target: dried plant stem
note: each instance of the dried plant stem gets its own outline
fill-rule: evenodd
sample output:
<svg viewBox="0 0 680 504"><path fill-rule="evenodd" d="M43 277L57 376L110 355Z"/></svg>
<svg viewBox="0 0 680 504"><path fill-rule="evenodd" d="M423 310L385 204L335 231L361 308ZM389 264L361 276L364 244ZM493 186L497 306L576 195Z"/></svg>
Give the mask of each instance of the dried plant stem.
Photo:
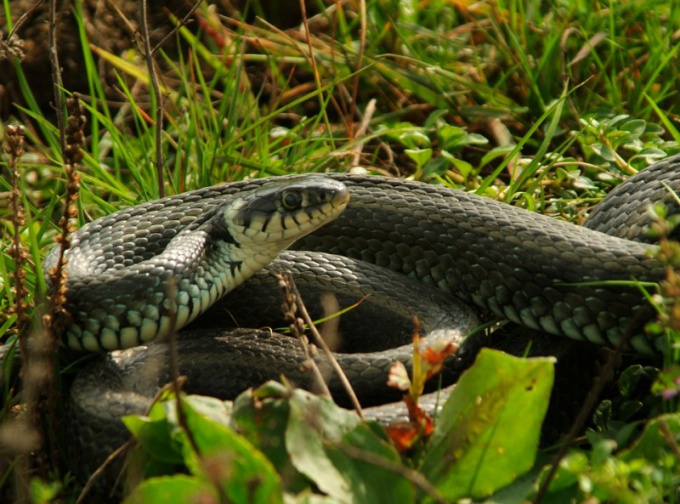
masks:
<svg viewBox="0 0 680 504"><path fill-rule="evenodd" d="M367 27L367 18L366 0L359 0L360 14L360 31L359 50L358 52L352 91L350 119L353 120L358 109L356 102L360 85L360 72L365 51Z"/></svg>
<svg viewBox="0 0 680 504"><path fill-rule="evenodd" d="M356 143L354 148L352 149L353 153L350 163L350 166L358 166L360 163L364 145L363 137L366 135L372 118L376 108L376 99L370 99L364 112L361 116L361 122L355 134L354 138Z"/></svg>
<svg viewBox="0 0 680 504"><path fill-rule="evenodd" d="M294 283L290 276L279 273L274 274L283 299L282 306L283 317L289 324L292 335L296 337L301 344L310 370L314 376L314 382L320 390L321 396L332 397L323 376L315 362L306 336L304 333L304 321L296 316L299 304L299 299L294 292L293 287Z"/></svg>
<svg viewBox="0 0 680 504"><path fill-rule="evenodd" d="M314 53L314 49L311 37L305 2L304 0L300 0L300 5L303 22L305 39L308 47L309 53L308 59L312 67L314 77L318 92L318 97L320 109L323 113L324 123L329 134L329 138L332 144L333 142L331 133L332 129L325 109L324 96L322 90L324 86L321 81L321 77L319 71ZM333 98L331 94L331 100L335 103Z"/></svg>
<svg viewBox="0 0 680 504"><path fill-rule="evenodd" d="M24 209L21 200L21 191L19 181L18 160L24 153L23 145L24 139L24 126L7 126L7 144L6 151L9 156L8 166L10 173L10 183L11 187L9 199L13 227L12 242L10 249L10 254L17 266L13 276L16 300L14 306L14 312L17 318L16 327L20 337L20 347L22 355L27 355L26 341L24 330L28 321L28 307L27 300L28 292L25 286L25 271L22 266L27 263L28 255L21 242L21 231L26 224Z"/></svg>
<svg viewBox="0 0 680 504"><path fill-rule="evenodd" d="M285 277L278 273L276 274L277 282L282 288L284 294L290 301L284 303L284 316L290 317L289 313L286 309L286 304L296 307L302 316L303 321L308 327L314 338L314 344L322 349L326 357L337 375L350 399L354 408L359 416L363 418L363 410L353 389L346 375L334 356L331 350L319 333L314 324L302 300L299 292L293 280L289 276ZM291 325L291 330L299 336L303 334L301 322L296 322L300 319L295 319L296 323ZM328 391L327 387L324 382L325 391Z"/></svg>
<svg viewBox="0 0 680 504"><path fill-rule="evenodd" d="M144 50L140 49L144 56L152 85L151 87L156 106L155 117L155 150L156 156L155 163L159 197L165 197L163 169L162 139L163 121L163 98L154 61L148 26L147 1L143 0L139 4L139 17L141 37L141 45Z"/></svg>
<svg viewBox="0 0 680 504"><path fill-rule="evenodd" d="M193 15L196 10L202 2L202 0L197 0L194 4L183 18L170 30L168 34L164 36L162 40L154 46L151 52L152 56L155 56L156 53L181 27L186 25L188 21Z"/></svg>
<svg viewBox="0 0 680 504"><path fill-rule="evenodd" d="M63 85L58 54L57 37L56 31L57 25L56 16L57 18L57 0L50 0L49 7L49 24L48 37L50 60L52 80L54 92L54 105L59 133L60 145L63 154L66 144L63 111L62 89Z"/></svg>
<svg viewBox="0 0 680 504"><path fill-rule="evenodd" d="M167 339L168 347L168 363L170 379L170 385L174 393L175 409L179 426L183 429L192 448L201 460L201 453L192 431L188 426L186 414L183 408L180 395L185 379L180 376L179 361L179 355L177 347L177 334L176 330L177 316L176 296L177 286L175 281L171 281L168 289L167 296L170 303L169 309L170 319L170 332Z"/></svg>
<svg viewBox="0 0 680 504"><path fill-rule="evenodd" d="M399 475L411 483L426 494L430 498L435 502L439 504L446 504L448 501L440 494L435 486L421 473L413 469L391 461L378 455L348 444L341 444L338 448L351 458L363 461Z"/></svg>
<svg viewBox="0 0 680 504"><path fill-rule="evenodd" d="M50 296L49 313L42 318L44 330L34 336L30 350L29 373L35 381L36 402L33 409L36 423L41 418L50 418L48 438L51 457L51 467L58 467L59 458L59 449L54 431L59 423L58 407L59 401L59 389L54 364L59 344L59 340L68 316L65 306L67 286L66 285L65 254L70 245L70 236L74 229L73 220L77 215L77 202L80 188L78 168L83 156L82 149L85 135L83 130L86 120L83 110L77 98L72 98L67 101L68 117L66 127L59 133L64 139L63 157L65 162L64 169L66 176L66 192L63 211L58 224L61 231L57 239L59 244L57 264L48 273L51 289ZM27 401L30 411L32 402ZM30 390L29 386L23 390Z"/></svg>
<svg viewBox="0 0 680 504"><path fill-rule="evenodd" d="M21 372L27 371L26 362L28 357L27 330L28 315L27 292L25 285L25 266L27 262L28 255L21 242L21 232L26 224L24 209L21 200L20 178L18 168L18 160L23 155L24 127L11 125L7 127L6 136L7 145L5 150L9 157L7 164L10 172L10 193L9 200L13 226L12 241L9 252L16 266L13 276L15 294L14 311L17 318L16 323L16 328L19 338L20 355L22 360ZM36 430L32 428L35 423L30 422L27 427L23 425L20 419L14 418L4 424L1 433L3 448L7 449L8 445L7 441L15 440L20 432L21 443L12 447L12 452L22 456L18 460L19 468L14 472L17 476L16 483L16 496L23 495L27 501L30 494L27 474L30 472L26 455L39 446L39 440ZM2 367L4 371L15 364L7 360Z"/></svg>

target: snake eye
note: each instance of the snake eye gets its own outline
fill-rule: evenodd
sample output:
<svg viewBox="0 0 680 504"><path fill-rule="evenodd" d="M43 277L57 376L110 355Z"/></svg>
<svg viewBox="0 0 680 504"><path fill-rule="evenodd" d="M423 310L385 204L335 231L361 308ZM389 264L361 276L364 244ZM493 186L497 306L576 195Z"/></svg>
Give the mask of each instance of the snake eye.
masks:
<svg viewBox="0 0 680 504"><path fill-rule="evenodd" d="M287 210L291 211L300 208L303 198L299 191L290 190L283 193L281 200L282 206Z"/></svg>

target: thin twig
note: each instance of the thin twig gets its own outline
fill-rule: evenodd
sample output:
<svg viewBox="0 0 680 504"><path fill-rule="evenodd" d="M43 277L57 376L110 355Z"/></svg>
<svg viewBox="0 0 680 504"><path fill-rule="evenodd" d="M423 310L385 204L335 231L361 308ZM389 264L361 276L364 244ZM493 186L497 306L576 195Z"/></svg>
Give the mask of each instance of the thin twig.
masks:
<svg viewBox="0 0 680 504"><path fill-rule="evenodd" d="M664 420L660 420L659 425L661 432L665 440L673 453L678 460L680 460L680 448L676 440L675 435L670 429L666 421Z"/></svg>
<svg viewBox="0 0 680 504"><path fill-rule="evenodd" d="M355 446L344 444L340 444L336 446L347 455L353 458L363 461L399 475L403 477L425 493L435 502L442 504L447 504L448 502L427 479L424 475L417 471L386 459L374 453L365 451Z"/></svg>
<svg viewBox="0 0 680 504"><path fill-rule="evenodd" d="M8 166L10 173L10 188L9 199L13 226L12 243L10 250L10 254L17 266L13 275L15 294L14 312L17 318L16 323L16 328L19 338L20 352L22 356L28 355L25 334L26 325L28 321L28 305L26 301L28 294L25 284L25 272L22 267L28 259L28 255L21 241L21 232L26 223L25 213L21 201L20 177L17 164L19 159L24 153L24 126L9 125L6 134L7 144L6 151L9 156Z"/></svg>
<svg viewBox="0 0 680 504"><path fill-rule="evenodd" d="M122 445L113 451L100 465L90 476L78 496L75 504L80 504L86 501L85 499L89 494L97 480L102 477L103 474L106 469L114 460L120 456L132 446L135 439L131 438Z"/></svg>
<svg viewBox="0 0 680 504"><path fill-rule="evenodd" d="M165 197L163 170L162 138L163 120L163 99L153 57L148 26L147 4L147 0L142 0L139 4L139 12L141 39L141 44L143 48L140 49L144 56L152 85L151 87L152 93L156 102L155 121L155 148L156 156L155 163L159 197Z"/></svg>
<svg viewBox="0 0 680 504"><path fill-rule="evenodd" d="M308 326L314 338L314 343L323 350L326 357L329 361L333 369L336 373L350 399L353 406L360 418L364 419L363 411L356 395L344 371L337 361L332 352L325 341L321 336L315 326L304 304L301 300L300 294L295 283L291 281L291 285L294 293L298 300L298 308L305 322Z"/></svg>
<svg viewBox="0 0 680 504"><path fill-rule="evenodd" d="M294 282L290 276L280 273L274 273L278 287L283 297L282 310L284 318L289 325L292 335L296 337L302 346L306 360L305 364L314 376L313 383L317 386L320 395L331 398L332 396L323 376L314 360L306 335L304 333L304 321L296 316L300 302L293 289Z"/></svg>
<svg viewBox="0 0 680 504"><path fill-rule="evenodd" d="M191 8L187 14L173 27L167 35L165 35L159 43L155 45L151 51L152 56L155 56L156 52L165 44L170 37L174 35L176 31L183 26L186 25L189 19L200 5L202 2L202 0L197 0L195 4Z"/></svg>
<svg viewBox="0 0 680 504"><path fill-rule="evenodd" d="M324 121L329 137L331 144L333 144L333 135L331 135L332 129L328 118L328 114L325 111L324 99L322 91L323 86L317 64L311 37L306 10L305 0L300 0L301 13L303 18L304 34L309 52L309 60L313 71L315 82L317 87L320 110L323 114Z"/></svg>
<svg viewBox="0 0 680 504"><path fill-rule="evenodd" d="M353 154L350 162L350 166L359 166L364 144L363 138L368 130L369 125L376 108L376 99L370 99L361 118L361 122L359 127L355 134L354 138L356 142L355 146L353 149Z"/></svg>
<svg viewBox="0 0 680 504"><path fill-rule="evenodd" d="M28 314L27 291L25 283L25 269L28 259L28 254L21 241L21 233L27 222L23 206L18 161L24 153L24 126L8 125L6 132L6 152L9 156L7 163L10 174L10 189L9 198L13 231L9 253L15 264L15 269L12 274L15 292L14 311L16 318L16 330L18 334L19 354L21 361L20 370L26 391L21 391L24 402L31 405L30 414L35 410L34 405L36 401L37 380L32 380L28 373L29 367L28 333L27 329L29 321ZM19 455L17 459L16 479L17 495L24 494L27 502L30 494L28 477L31 471L28 454L40 447L40 434L38 428L38 419L31 415L27 429L24 422L12 417L5 423L2 434L4 448L7 449L7 437L11 439L20 439L23 443L18 444L13 451ZM15 365L15 359L10 358L15 350L4 353L4 361L0 367L4 373ZM12 391L6 398L8 404L14 395ZM8 383L3 386L9 387Z"/></svg>
<svg viewBox="0 0 680 504"><path fill-rule="evenodd" d="M177 308L176 301L177 283L171 278L167 291L167 297L169 301L170 332L167 338L168 350L168 362L171 384L175 397L175 406L178 424L183 429L192 448L200 460L201 455L193 433L188 426L186 414L182 406L181 399L181 393L182 385L185 380L180 375L176 325L177 319Z"/></svg>
<svg viewBox="0 0 680 504"><path fill-rule="evenodd" d="M40 0L31 7L31 8L21 15L17 21L14 24L11 31L8 33L7 40L10 40L11 37L16 34L17 31L29 20L32 15L46 0Z"/></svg>
<svg viewBox="0 0 680 504"><path fill-rule="evenodd" d="M356 102L360 85L360 72L363 61L366 43L367 21L366 0L359 0L360 14L360 21L359 48L355 70L354 82L353 84L350 113L350 117L353 122L357 110L357 106Z"/></svg>
<svg viewBox="0 0 680 504"><path fill-rule="evenodd" d="M63 110L62 92L63 84L61 74L61 68L59 62L56 30L57 24L56 20L57 14L57 0L50 0L49 7L49 22L48 39L52 79L54 94L54 107L56 114L61 151L63 155L66 146L65 141L65 134Z"/></svg>
<svg viewBox="0 0 680 504"><path fill-rule="evenodd" d="M76 168L82 157L81 149L84 136L82 130L84 118L76 109L73 124L69 123L68 132L65 125L63 112L61 68L59 62L57 40L57 0L51 0L49 6L49 21L48 34L51 74L53 81L54 105L59 133L59 141L66 177L66 192L62 215L59 222L60 232L57 264L48 274L53 288L50 296L49 313L43 317L44 330L38 331L29 349L28 368L21 371L27 378L24 388L30 423L36 426L43 437L41 454L48 450L52 468L57 467L60 459L56 433L60 418L58 409L59 391L55 369L55 358L66 315L64 307L66 291L65 252L70 247L69 237L73 229L72 220L77 213L75 206L79 193L79 177ZM50 418L50 422L44 423L45 429L40 429L42 418ZM38 456L39 464L45 463ZM78 109L77 100L74 108Z"/></svg>

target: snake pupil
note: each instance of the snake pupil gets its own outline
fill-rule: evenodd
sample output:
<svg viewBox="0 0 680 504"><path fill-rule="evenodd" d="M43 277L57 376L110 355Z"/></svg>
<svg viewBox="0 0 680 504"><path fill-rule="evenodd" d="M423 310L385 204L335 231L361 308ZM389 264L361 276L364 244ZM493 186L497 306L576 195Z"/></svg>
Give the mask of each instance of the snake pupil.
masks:
<svg viewBox="0 0 680 504"><path fill-rule="evenodd" d="M281 201L283 206L286 210L295 210L301 207L302 201L302 195L297 191L287 191L283 193Z"/></svg>

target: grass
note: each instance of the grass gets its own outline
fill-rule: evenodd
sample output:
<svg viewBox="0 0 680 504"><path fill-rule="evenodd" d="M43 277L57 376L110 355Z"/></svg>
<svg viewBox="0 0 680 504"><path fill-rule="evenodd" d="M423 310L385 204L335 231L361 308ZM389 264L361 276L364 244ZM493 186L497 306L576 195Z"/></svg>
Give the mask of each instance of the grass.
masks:
<svg viewBox="0 0 680 504"><path fill-rule="evenodd" d="M164 119L161 133L162 177L153 168L157 158L155 100L149 89L151 77L138 48L119 54L108 53L102 40L88 38L90 20L76 6L73 34L82 49L84 79L80 93L87 117L75 226L142 201L227 181L311 171L344 171L358 164L383 173L450 185L580 224L591 208L625 177L664 156L679 152L680 7L671 1L601 3L593 0L467 2L429 1L422 5L406 0L366 0L366 30L362 30L360 16L347 7L338 7L326 30L314 31L321 17L310 19L309 39L295 31L283 31L266 22L220 18L202 4L191 27L182 26L154 56L160 71ZM637 364L623 372L618 394L599 405L587 432L588 442L569 452L559 469L561 485L548 496L586 500L677 502L677 464L666 458L677 446L677 402L649 392L655 371ZM0 265L0 337L8 341L17 333L15 277L21 270L29 306L37 306L47 295L40 265L56 236L67 182L57 128L47 114L49 105L37 103L36 82L29 82L19 62L10 58L21 100L0 130L6 140L6 124L20 124L26 128L26 154L18 160L20 200L27 217L17 231L29 259L19 261L8 249L16 218L5 204L0 209L3 236ZM61 496L77 491L64 474L47 471L33 488L16 484L18 495L51 496L49 482L62 483ZM13 477L23 482L27 449L6 450L3 485L7 492ZM660 456L638 446L623 449L642 424L659 435ZM4 380L2 420L16 418L18 398ZM678 356L671 353L661 377L669 397L674 383ZM542 466L538 463L523 498L535 498ZM8 175L0 178L0 193L12 192ZM102 60L110 72L104 80L97 71ZM0 164L3 174L10 172L10 154ZM3 0L4 12L12 12L13 3ZM356 135L361 123L368 125L364 134ZM35 321L42 312L39 308L31 313ZM255 13L264 7L253 1ZM549 461L552 450L542 452Z"/></svg>

